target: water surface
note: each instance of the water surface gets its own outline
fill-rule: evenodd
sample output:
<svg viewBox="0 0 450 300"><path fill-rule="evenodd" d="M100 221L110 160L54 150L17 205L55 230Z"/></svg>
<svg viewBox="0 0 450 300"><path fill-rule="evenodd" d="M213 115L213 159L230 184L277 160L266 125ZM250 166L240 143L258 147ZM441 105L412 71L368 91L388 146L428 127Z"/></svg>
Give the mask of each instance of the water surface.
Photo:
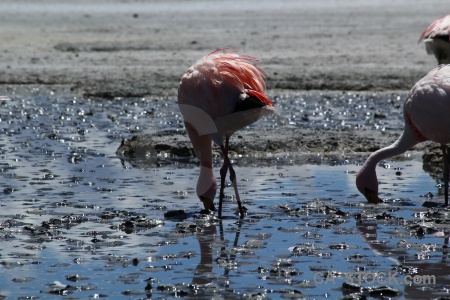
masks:
<svg viewBox="0 0 450 300"><path fill-rule="evenodd" d="M174 99L136 99L90 100L61 91L35 89L21 92L0 104L1 124L0 148L2 159L0 177L1 194L0 215L0 295L8 299L43 298L69 295L73 299L100 298L211 298L213 293L227 299L275 299L279 298L334 299L356 292L373 298L388 295L400 299L447 295L448 276L445 228L419 235L417 229L408 225L413 221L427 223L426 214L446 211L421 207L431 193L440 202L437 183L423 170L419 154L412 152L408 160L383 162L377 170L381 184L381 197L386 198L386 205L368 206L353 184L361 162L359 158L325 161L319 164L300 164L291 158L241 161L239 157L234 157L240 192L249 214L240 221L232 188L227 186L223 220L202 213L194 190L198 168L196 160L164 156L149 158L151 167L139 170L116 155L115 151L123 138L136 134L170 130L183 130ZM402 127L401 117L389 118L376 124L357 121L369 108L366 104L379 99L391 104L380 107L380 114L400 110L392 101L400 101L396 96L381 94L362 99L354 94L342 94L338 97L297 93L289 96L277 95L281 113L254 125L254 129L274 126L341 127L350 126L374 126L377 130ZM358 283L366 290L343 286L347 274L354 275L358 272L394 274L395 281L382 283L368 279ZM404 284L406 275L436 275L437 284ZM217 175L221 161L218 157L215 166ZM297 121L306 114L310 121ZM302 108L295 112L289 105ZM178 210L184 213L168 215Z"/></svg>

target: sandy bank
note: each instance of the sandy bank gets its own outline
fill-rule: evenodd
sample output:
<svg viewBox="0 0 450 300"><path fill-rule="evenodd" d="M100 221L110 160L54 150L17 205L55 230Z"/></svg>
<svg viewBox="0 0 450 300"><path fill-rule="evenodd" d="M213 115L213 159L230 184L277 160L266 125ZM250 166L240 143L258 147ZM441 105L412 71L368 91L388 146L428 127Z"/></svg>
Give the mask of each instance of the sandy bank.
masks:
<svg viewBox="0 0 450 300"><path fill-rule="evenodd" d="M423 45L416 44L421 32L436 18L442 14L442 7L448 5L443 1L386 1L346 1L330 0L308 1L234 1L60 1L48 0L44 2L22 1L9 1L0 3L0 70L0 85L21 84L67 84L89 96L107 97L155 95L175 96L180 75L197 59L217 48L230 47L262 59L261 65L267 72L268 88L340 90L407 90L436 64L433 57L426 55Z"/></svg>

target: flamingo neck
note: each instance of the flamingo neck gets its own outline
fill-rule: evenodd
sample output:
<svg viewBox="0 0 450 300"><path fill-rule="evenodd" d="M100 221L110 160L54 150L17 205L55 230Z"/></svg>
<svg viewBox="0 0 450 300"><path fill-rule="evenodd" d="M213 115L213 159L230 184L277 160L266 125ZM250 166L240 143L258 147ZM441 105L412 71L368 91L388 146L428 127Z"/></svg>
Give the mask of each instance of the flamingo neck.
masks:
<svg viewBox="0 0 450 300"><path fill-rule="evenodd" d="M376 165L382 160L401 154L405 152L423 140L423 136L417 136L409 126L406 126L404 131L400 137L392 144L384 148L378 150L371 154L364 165L364 167L368 168L375 169Z"/></svg>
<svg viewBox="0 0 450 300"><path fill-rule="evenodd" d="M206 165L202 161L200 168L200 172L196 188L197 195L200 197L204 197L212 201L213 201L216 193L217 185L216 180L214 176L212 165L212 161L211 163Z"/></svg>
<svg viewBox="0 0 450 300"><path fill-rule="evenodd" d="M202 198L206 198L210 200L211 204L215 196L217 184L213 172L213 164L212 143L210 135L199 135L197 130L190 122L185 122L185 126L187 130L190 139L194 147L194 151L196 156L200 161L200 172L197 184L196 191L198 196Z"/></svg>
<svg viewBox="0 0 450 300"><path fill-rule="evenodd" d="M200 160L200 171L197 184L196 191L198 196L206 197L212 201L214 199L216 191L216 180L214 176L213 168L212 153L212 146L210 138L208 137L209 141L205 143L201 149L196 149L197 156Z"/></svg>
<svg viewBox="0 0 450 300"><path fill-rule="evenodd" d="M378 182L376 172L376 165L382 160L404 153L418 143L424 140L421 135L417 135L407 121L405 124L405 128L401 136L392 144L384 148L378 150L371 154L361 168L356 178L356 185L359 191L365 196L369 195L369 192L378 194ZM368 198L369 201L372 201Z"/></svg>

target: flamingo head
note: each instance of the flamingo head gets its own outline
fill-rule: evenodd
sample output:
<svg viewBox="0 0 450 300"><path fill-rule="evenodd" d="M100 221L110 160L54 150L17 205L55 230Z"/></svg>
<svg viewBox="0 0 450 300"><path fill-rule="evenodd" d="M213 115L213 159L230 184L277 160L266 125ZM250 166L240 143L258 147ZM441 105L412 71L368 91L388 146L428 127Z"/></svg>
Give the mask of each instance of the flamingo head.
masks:
<svg viewBox="0 0 450 300"><path fill-rule="evenodd" d="M211 192L210 193L208 192L202 195L198 195L199 199L203 202L204 208L208 210L215 211L214 198L214 197L216 193L216 189L211 188Z"/></svg>
<svg viewBox="0 0 450 300"><path fill-rule="evenodd" d="M376 173L374 169L367 168L367 166L363 166L359 172L356 178L356 185L359 192L365 196L369 203L377 204L383 202L378 195L378 182Z"/></svg>
<svg viewBox="0 0 450 300"><path fill-rule="evenodd" d="M199 198L203 203L205 209L215 211L214 200L216 194L217 186L216 180L214 176L211 168L207 167L201 166L200 175L198 179L196 190L197 194Z"/></svg>

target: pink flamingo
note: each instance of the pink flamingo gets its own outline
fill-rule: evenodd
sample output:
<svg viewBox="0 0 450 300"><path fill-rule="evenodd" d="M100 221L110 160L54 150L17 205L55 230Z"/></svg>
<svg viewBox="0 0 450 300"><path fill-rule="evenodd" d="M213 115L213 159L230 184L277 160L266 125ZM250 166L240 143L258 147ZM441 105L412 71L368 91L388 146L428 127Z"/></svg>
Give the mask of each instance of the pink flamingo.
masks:
<svg viewBox="0 0 450 300"><path fill-rule="evenodd" d="M212 141L219 146L223 155L224 161L220 171L221 181L218 214L221 218L222 203L224 196L225 179L228 169L230 173L230 180L233 185L241 219L245 215L239 195L236 180L236 176L228 154L229 148L229 138L236 131L255 122L263 116L273 112L274 106L264 93L265 83L263 77L266 72L250 63L260 60L250 56L237 54L236 51L225 51L228 49L220 49L205 56L189 68L182 77L178 91L178 104L184 119L184 123L190 139L193 145L195 154L200 161L200 172L196 188L197 195L204 204L205 209L216 210L213 202L216 193L217 185L213 172L212 157Z"/></svg>
<svg viewBox="0 0 450 300"><path fill-rule="evenodd" d="M439 64L450 64L450 15L446 15L434 21L421 35L418 41L419 44L423 39L425 44L427 53L431 55L432 53L436 58Z"/></svg>
<svg viewBox="0 0 450 300"><path fill-rule="evenodd" d="M444 167L445 197L445 207L448 203L449 159L447 155L447 148L446 144L450 142L450 65L441 65L431 71L424 77L415 84L407 96L404 105L404 113L405 125L403 133L394 143L389 146L376 151L370 155L363 165L356 177L356 185L358 189L366 198L371 203L379 203L383 201L378 196L378 182L375 169L379 161L403 153L418 143L426 141L432 141L441 144L443 153Z"/></svg>

